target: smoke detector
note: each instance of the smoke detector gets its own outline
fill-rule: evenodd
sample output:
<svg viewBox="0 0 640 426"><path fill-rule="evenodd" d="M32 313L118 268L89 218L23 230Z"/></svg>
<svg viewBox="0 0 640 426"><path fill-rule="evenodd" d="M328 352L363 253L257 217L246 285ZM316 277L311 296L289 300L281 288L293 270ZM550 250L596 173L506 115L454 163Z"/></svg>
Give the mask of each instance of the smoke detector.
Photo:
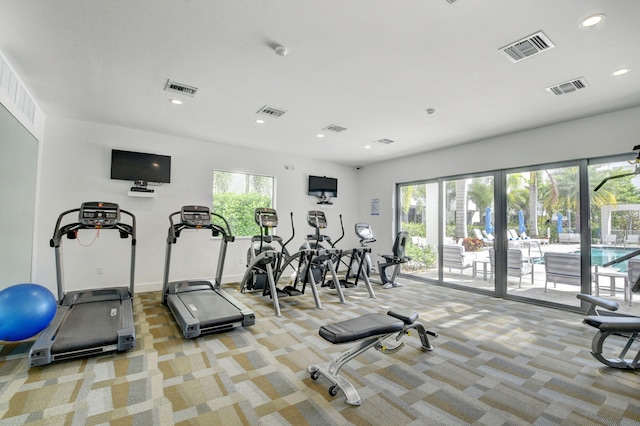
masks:
<svg viewBox="0 0 640 426"><path fill-rule="evenodd" d="M375 142L375 143L384 145L388 145L392 143L394 143L394 141L387 139L381 139L376 141Z"/></svg>

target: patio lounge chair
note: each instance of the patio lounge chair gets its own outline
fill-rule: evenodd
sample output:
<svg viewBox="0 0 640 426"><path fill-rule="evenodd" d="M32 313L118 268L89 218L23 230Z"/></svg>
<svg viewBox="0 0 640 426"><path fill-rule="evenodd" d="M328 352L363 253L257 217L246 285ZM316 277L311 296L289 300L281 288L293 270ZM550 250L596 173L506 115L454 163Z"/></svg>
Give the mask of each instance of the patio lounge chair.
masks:
<svg viewBox="0 0 640 426"><path fill-rule="evenodd" d="M534 269L532 264L529 259L523 257L523 252L519 249L507 249L507 277L517 277L519 281L518 289L521 287L522 277L528 274L531 274L531 284L534 284ZM493 272L495 269L495 250L491 247L489 251L491 270L491 276L493 279Z"/></svg>
<svg viewBox="0 0 640 426"><path fill-rule="evenodd" d="M460 278L461 280L464 269L473 267L473 261L475 257L468 254L463 246L459 245L443 245L443 267L451 269L460 269Z"/></svg>
<svg viewBox="0 0 640 426"><path fill-rule="evenodd" d="M490 240L484 236L480 229L475 228L474 230L473 228L474 235L475 237L483 242L485 246L492 246L493 244L493 240Z"/></svg>
<svg viewBox="0 0 640 426"><path fill-rule="evenodd" d="M624 241L623 243L625 247L628 245L640 245L640 235L636 234L627 234L629 235L625 236Z"/></svg>
<svg viewBox="0 0 640 426"><path fill-rule="evenodd" d="M580 242L580 234L572 233L559 233L558 235L559 241L560 243L575 244L579 244Z"/></svg>
<svg viewBox="0 0 640 426"><path fill-rule="evenodd" d="M617 236L614 234L605 234L603 235L602 236L602 243L605 244L611 244L615 245L617 242Z"/></svg>
<svg viewBox="0 0 640 426"><path fill-rule="evenodd" d="M555 287L557 283L576 285L580 288L581 282L581 258L579 254L567 253L547 252L544 254L545 264L545 293L547 290L547 284L551 281Z"/></svg>

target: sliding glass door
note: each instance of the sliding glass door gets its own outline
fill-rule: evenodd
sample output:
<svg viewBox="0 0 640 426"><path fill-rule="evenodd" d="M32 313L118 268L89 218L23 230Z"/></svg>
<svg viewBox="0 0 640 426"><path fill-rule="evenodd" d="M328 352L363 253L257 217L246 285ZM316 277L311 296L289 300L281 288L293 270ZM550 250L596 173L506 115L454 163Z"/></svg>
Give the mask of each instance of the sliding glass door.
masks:
<svg viewBox="0 0 640 426"><path fill-rule="evenodd" d="M557 168L521 170L506 175L507 205L505 216L507 243L507 256L506 293L535 300L543 300L578 307L580 301L575 297L581 290L580 232L581 225L579 190L579 175L577 166Z"/></svg>
<svg viewBox="0 0 640 426"><path fill-rule="evenodd" d="M439 278L438 251L439 225L438 213L439 197L438 182L420 183L401 185L399 189L400 213L400 230L409 232L409 238L406 248L406 253L412 260L402 266L402 273L438 280Z"/></svg>

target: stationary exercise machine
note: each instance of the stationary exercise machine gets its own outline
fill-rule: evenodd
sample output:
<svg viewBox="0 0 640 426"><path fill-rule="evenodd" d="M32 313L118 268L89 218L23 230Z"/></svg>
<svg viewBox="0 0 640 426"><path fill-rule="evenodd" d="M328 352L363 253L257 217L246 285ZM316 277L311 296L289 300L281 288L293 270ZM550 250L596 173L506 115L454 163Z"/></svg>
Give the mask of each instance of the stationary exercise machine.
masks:
<svg viewBox="0 0 640 426"><path fill-rule="evenodd" d="M362 271L368 276L370 276L373 269L372 261L370 256L371 250L367 245L376 241L372 229L369 224L362 222L357 222L354 227L355 233L359 240L361 248L366 248L369 250L364 250L359 253L363 256L363 262ZM356 273L359 266L352 260L349 265L349 277L357 276Z"/></svg>
<svg viewBox="0 0 640 426"><path fill-rule="evenodd" d="M279 299L284 297L304 295L308 279L299 280L298 275L303 266L315 252L315 250L303 249L291 256L285 246L294 238L295 230L293 223L293 216L291 212L292 237L284 243L281 237L273 234L273 230L278 224L278 217L275 209L268 208L257 208L254 213L254 218L260 229L260 235L252 237L251 246L248 252L248 265L240 284L240 292L262 291L262 296L267 296L271 298L275 315L281 317ZM280 278L288 266L292 266L297 258L298 264L296 278L292 284L280 289L277 285ZM315 283L311 281L310 285L317 308L323 309ZM272 245L275 241L280 247Z"/></svg>
<svg viewBox="0 0 640 426"><path fill-rule="evenodd" d="M162 302L169 308L182 332L185 338L194 338L204 334L226 331L240 325L245 326L255 325L255 315L251 310L221 289L222 277L228 242L233 242L235 238L231 233L229 225L225 218L215 213L210 212L209 208L204 206L189 205L182 207L180 211L172 213L169 217L170 225L168 232L165 261ZM199 230L206 229L211 230L211 236L221 236L221 242L215 280L188 280L169 282L169 278L172 247L184 230ZM212 223L212 216L221 220L225 226ZM180 215L180 223L174 223L173 217Z"/></svg>
<svg viewBox="0 0 640 426"><path fill-rule="evenodd" d="M105 202L85 202L78 208L66 211L59 215L50 244L55 250L55 259L58 299L58 306L55 317L34 343L29 354L30 366L39 366L57 361L118 351L125 351L135 347L136 341L133 313L133 307L136 235L136 223L134 214L119 208L118 204ZM128 287L101 288L66 292L64 287L61 243L63 235L70 239L77 239L79 230L94 230L97 234L103 230L117 230L122 240L131 237L130 281ZM64 216L78 212L78 222L61 225ZM121 223L121 214L129 216L131 224Z"/></svg>
<svg viewBox="0 0 640 426"><path fill-rule="evenodd" d="M327 228L326 214L322 211L312 210L307 213L307 222L315 231L315 233L307 235L305 242L305 248L315 250L315 253L310 257L308 262L301 271L308 272L304 275L314 283L320 282L322 287L328 287L337 291L341 303L346 303L340 280L337 275L336 268L340 261L343 254L341 250L334 247L344 236L344 228L342 228L342 235L333 243L330 237L321 233L321 230ZM324 246L325 241L330 247ZM330 278L326 276L329 272Z"/></svg>
<svg viewBox="0 0 640 426"><path fill-rule="evenodd" d="M405 250L408 238L408 233L405 231L400 231L397 235L393 247L393 254L381 254L380 256L384 258L386 262L382 263L378 262L378 270L383 286L385 289L402 286L402 284L395 281L396 277L400 270L401 264L406 263L412 259L405 255ZM387 275L387 270L389 267L392 271L391 276Z"/></svg>
<svg viewBox="0 0 640 426"><path fill-rule="evenodd" d="M319 330L320 336L331 343L339 344L359 341L359 343L330 362L322 365L309 365L308 371L312 380L317 380L321 375L329 380L332 384L327 391L332 396L336 396L339 390L343 391L346 398L346 403L352 405L361 405L361 399L354 385L338 373L345 364L372 347L385 354L393 354L399 351L404 345L400 340L413 329L417 331L421 341L421 349L425 351L432 351L433 347L429 341L428 336L437 337L436 333L426 330L423 324L417 321L419 316L416 311L408 315L391 311L386 315L378 313L365 314L359 317L323 326ZM388 345L383 342L394 334L397 343Z"/></svg>

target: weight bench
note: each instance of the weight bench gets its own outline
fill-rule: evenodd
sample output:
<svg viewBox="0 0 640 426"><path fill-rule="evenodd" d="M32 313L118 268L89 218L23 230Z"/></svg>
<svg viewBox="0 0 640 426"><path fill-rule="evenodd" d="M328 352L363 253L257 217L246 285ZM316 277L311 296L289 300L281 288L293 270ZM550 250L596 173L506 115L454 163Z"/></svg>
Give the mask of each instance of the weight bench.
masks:
<svg viewBox="0 0 640 426"><path fill-rule="evenodd" d="M584 294L577 294L579 299L591 304L584 319L583 323L598 329L592 341L591 353L594 358L608 366L621 369L636 369L640 360L640 348L632 360L625 357L636 341L640 330L640 317L615 313L619 306L618 303L595 296ZM622 347L619 354L608 355L608 353ZM605 340L610 337L614 338L604 344ZM607 309L607 311L598 310L599 307ZM603 355L603 348L607 353Z"/></svg>
<svg viewBox="0 0 640 426"><path fill-rule="evenodd" d="M366 314L356 318L322 326L319 330L320 336L334 344L339 344L360 341L359 343L330 362L320 365L309 365L308 370L312 379L317 380L321 374L332 383L328 390L330 395L335 396L341 389L345 395L347 404L358 406L361 404L361 399L355 387L349 381L339 374L340 369L348 362L372 347L385 354L394 354L403 347L404 341L392 346L383 345L383 341L392 335L397 333L395 340L400 341L404 335L410 334L410 329L416 329L420 337L422 350L427 351L433 350L427 335L437 337L436 333L425 330L423 324L416 322L418 318L418 312L413 312L407 316L390 310L386 315L378 313Z"/></svg>

